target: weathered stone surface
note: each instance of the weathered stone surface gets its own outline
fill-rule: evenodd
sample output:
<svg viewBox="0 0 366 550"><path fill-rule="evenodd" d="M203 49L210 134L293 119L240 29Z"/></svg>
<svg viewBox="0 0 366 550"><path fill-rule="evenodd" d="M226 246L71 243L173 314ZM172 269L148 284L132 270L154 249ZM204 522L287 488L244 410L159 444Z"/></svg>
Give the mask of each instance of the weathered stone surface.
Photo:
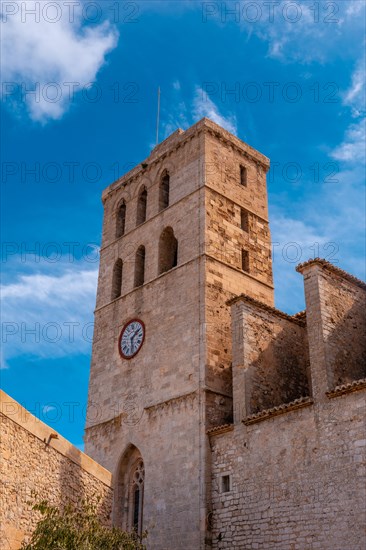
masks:
<svg viewBox="0 0 366 550"><path fill-rule="evenodd" d="M54 505L63 505L70 501L76 505L84 498L96 503L99 497L98 510L103 521L110 524L112 501L112 479L110 473L75 447L49 427L32 415L6 394L0 391L1 405L0 415L1 477L1 495L0 510L1 514L0 549L19 550L23 538L30 535L40 517L40 513L32 511L32 506L28 503L45 499ZM50 438L51 433L58 438ZM37 496L33 498L33 491Z"/></svg>
<svg viewBox="0 0 366 550"><path fill-rule="evenodd" d="M210 453L206 433L207 427L232 420L232 389L230 308L225 301L243 292L273 305L273 293L265 174L269 166L268 159L205 118L187 131L176 132L156 148L142 164L108 188L102 196L105 210L89 395L89 419L85 435L86 450L92 457L113 472L116 480L120 478L120 463L131 444L139 449L145 465L144 525L149 529L149 548L160 550L173 548L204 548L207 532L207 514L210 508ZM136 317L141 318L146 327L146 338L140 352L130 360L122 360L118 351L118 337L124 322ZM160 237L167 228L171 228L178 243L178 266L159 275ZM146 249L145 282L140 288L134 288L135 254L141 244ZM122 296L111 301L113 266L120 257L123 263ZM161 178L167 172L170 178L169 206L161 212L159 186ZM139 193L143 185L147 191L146 222L136 226ZM124 200L126 207L125 235L115 238L119 204ZM249 251L250 273L242 271L241 256L243 247ZM244 187L240 182L240 165L247 167L247 181ZM248 211L248 222L245 232L241 226L241 209ZM136 422L130 422L128 410L132 400L136 411Z"/></svg>
<svg viewBox="0 0 366 550"><path fill-rule="evenodd" d="M362 550L366 544L365 521L366 484L365 469L366 465L364 347L366 284L322 260L313 260L297 268L304 274L307 313L291 317L245 296L231 300L232 309L234 424L230 430L227 426L208 431L212 446L212 502L213 548L300 550L345 550ZM230 491L223 492L222 476L231 476Z"/></svg>

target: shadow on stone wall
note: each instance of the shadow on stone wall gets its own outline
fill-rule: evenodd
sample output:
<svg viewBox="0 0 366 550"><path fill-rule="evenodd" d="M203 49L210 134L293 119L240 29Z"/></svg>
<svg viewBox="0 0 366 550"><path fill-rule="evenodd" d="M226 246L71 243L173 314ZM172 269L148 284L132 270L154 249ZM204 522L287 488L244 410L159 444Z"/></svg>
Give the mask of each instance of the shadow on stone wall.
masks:
<svg viewBox="0 0 366 550"><path fill-rule="evenodd" d="M326 348L326 357L328 370L331 374L332 382L333 387L352 382L366 377L366 329L365 302L357 302L347 311L346 311L329 335L325 344Z"/></svg>
<svg viewBox="0 0 366 550"><path fill-rule="evenodd" d="M80 509L84 502L96 505L96 510L100 518L105 525L111 525L112 503L111 489L88 471L83 468L83 462L85 455L81 454L80 455L74 447L65 453L65 458L61 461L61 465L59 473L59 492L57 505L63 508L69 503Z"/></svg>
<svg viewBox="0 0 366 550"><path fill-rule="evenodd" d="M249 370L251 374L249 378L249 410L246 414L253 414L279 405L288 403L296 399L310 395L310 380L308 348L306 329L289 323L283 327L281 331L269 341L267 346L251 364Z"/></svg>

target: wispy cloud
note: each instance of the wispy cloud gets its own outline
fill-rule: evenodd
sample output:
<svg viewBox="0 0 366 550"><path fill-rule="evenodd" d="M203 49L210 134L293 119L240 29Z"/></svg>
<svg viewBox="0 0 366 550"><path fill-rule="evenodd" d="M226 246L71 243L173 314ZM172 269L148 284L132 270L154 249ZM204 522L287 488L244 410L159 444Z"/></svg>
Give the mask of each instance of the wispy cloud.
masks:
<svg viewBox="0 0 366 550"><path fill-rule="evenodd" d="M343 104L352 108L352 116L354 117L365 116L366 82L365 59L363 55L358 62L354 71L352 75L352 79L351 84L348 90L344 93L343 98Z"/></svg>
<svg viewBox="0 0 366 550"><path fill-rule="evenodd" d="M27 354L32 356L56 358L76 354L89 353L93 330L93 322L92 311L95 300L97 280L97 269L88 270L81 262L75 264L56 275L41 273L34 273L30 275L22 275L14 283L2 285L1 289L2 303L2 339L4 354L3 359L5 368L9 359Z"/></svg>
<svg viewBox="0 0 366 550"><path fill-rule="evenodd" d="M72 91L79 92L95 80L98 72L105 62L106 54L116 46L118 41L118 32L108 21L92 26L85 26L82 20L83 6L81 2L75 3L71 13L64 2L51 3L59 7L59 20L51 20L56 17L55 10L43 11L42 3L31 0L24 2L17 1L2 3L1 9L2 23L2 65L3 99L20 113L24 103L31 118L42 123L61 118L72 101ZM9 12L6 7L11 4L15 12ZM39 10L39 16L31 15L32 9L35 14ZM25 93L27 89L34 93Z"/></svg>
<svg viewBox="0 0 366 550"><path fill-rule="evenodd" d="M223 114L204 90L199 85L193 86L193 94L189 100L183 99L183 92L181 83L177 80L172 83L172 87L170 91L167 95L166 104L162 111L162 134L165 139L179 127L186 129L193 124L204 117L209 118L232 133L237 134L237 123L235 114ZM192 95L192 88L190 92Z"/></svg>
<svg viewBox="0 0 366 550"><path fill-rule="evenodd" d="M366 142L365 137L365 119L361 119L358 123L352 124L346 130L344 141L331 152L332 157L337 160L353 163L360 161L364 161L365 157L365 146Z"/></svg>
<svg viewBox="0 0 366 550"><path fill-rule="evenodd" d="M196 120L198 120L204 117L208 117L209 118L230 132L236 134L237 132L237 123L235 115L229 115L225 116L221 114L217 106L208 96L208 95L201 87L197 86L195 90L195 94L193 102L193 115Z"/></svg>
<svg viewBox="0 0 366 550"><path fill-rule="evenodd" d="M343 51L358 50L359 46L358 40L362 42L364 34L364 24L365 4L357 0L349 0L345 2L314 3L301 1L293 2L282 0L273 4L267 3L267 10L262 9L261 18L256 18L251 22L241 16L241 25L243 29L256 36L268 43L268 56L286 63L294 62L307 64L315 61L322 63L334 55L342 55ZM342 47L347 43L347 48Z"/></svg>

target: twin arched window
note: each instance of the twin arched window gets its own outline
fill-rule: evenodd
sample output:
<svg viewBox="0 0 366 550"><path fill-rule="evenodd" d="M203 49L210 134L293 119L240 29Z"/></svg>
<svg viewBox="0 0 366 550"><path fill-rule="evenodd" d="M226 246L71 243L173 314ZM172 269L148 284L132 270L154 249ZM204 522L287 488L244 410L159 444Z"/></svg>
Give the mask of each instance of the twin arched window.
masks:
<svg viewBox="0 0 366 550"><path fill-rule="evenodd" d="M135 531L138 536L142 537L143 525L143 508L144 486L145 473L144 464L141 458L139 458L133 467L130 475L129 492L128 501L129 499L129 523L133 531Z"/></svg>

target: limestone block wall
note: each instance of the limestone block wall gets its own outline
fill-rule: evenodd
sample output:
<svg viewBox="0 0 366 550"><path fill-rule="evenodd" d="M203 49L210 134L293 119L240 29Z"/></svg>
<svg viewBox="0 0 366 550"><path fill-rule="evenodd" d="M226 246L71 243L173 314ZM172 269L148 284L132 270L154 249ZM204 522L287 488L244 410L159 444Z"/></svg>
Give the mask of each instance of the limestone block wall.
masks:
<svg viewBox="0 0 366 550"><path fill-rule="evenodd" d="M363 349L365 284L323 260L315 259L297 267L305 279L306 312L291 317L251 298L242 295L232 301L234 424L218 426L208 431L212 449L212 532L213 548L219 549L324 550L362 550L366 543L366 445L365 430L366 408L366 380L364 376Z"/></svg>
<svg viewBox="0 0 366 550"><path fill-rule="evenodd" d="M213 466L212 491L213 499L212 536L214 549L279 550L364 550L366 541L365 522L366 480L365 389L286 413L250 425L238 424L225 433L211 436ZM228 492L224 492L223 476L230 476L230 488Z"/></svg>
<svg viewBox="0 0 366 550"><path fill-rule="evenodd" d="M207 220L206 237L206 253L216 259L237 270L242 270L242 248L249 252L249 274L271 288L273 282L272 277L271 246L268 221L259 217L254 213L244 209L240 205L208 188L205 195ZM241 222L241 212L247 215L247 224L246 229L242 229ZM246 281L248 285L251 281Z"/></svg>
<svg viewBox="0 0 366 550"><path fill-rule="evenodd" d="M137 448L144 462L145 475L143 521L144 529L148 529L147 545L150 550L175 550L199 549L204 528L201 524L200 511L200 495L203 489L200 485L202 473L200 462L201 447L203 438L201 427L198 391L160 403L150 401L151 405L142 409L141 414L122 415L113 421L88 428L85 436L94 456L113 472L115 485L115 501L113 519L119 526L123 509L118 496L117 482L123 471L123 460L130 444Z"/></svg>
<svg viewBox="0 0 366 550"><path fill-rule="evenodd" d="M260 153L208 121L205 127L205 138L204 142L205 160L204 174L205 182L205 230L204 239L205 261L205 305L206 383L209 388L222 393L222 400L232 395L232 350L230 309L226 302L233 297L244 292L269 304L273 304L273 290L270 235L268 220L267 205L266 173L269 167L269 160ZM215 406L215 400L208 400L208 419L211 423L221 408ZM248 252L248 270L243 271L242 250ZM245 185L241 182L240 171L242 167L246 169ZM222 421L228 418L228 414L222 414ZM246 220L242 224L242 214Z"/></svg>
<svg viewBox="0 0 366 550"><path fill-rule="evenodd" d="M203 225L204 213L201 208L199 189L202 184L202 173L203 158L202 136L188 131L173 135L157 147L146 161L107 188L103 194L104 210L103 233L98 286L97 309L111 302L112 276L114 264L119 259L123 261L122 296L134 290L136 255L139 246L143 245L146 251L145 266L145 281L153 280L159 275L158 262L158 251L160 235L166 227L171 227L178 242L178 263L183 264L200 254L199 243ZM163 172L168 170L170 177L169 207L159 212L159 185ZM147 191L147 202L146 221L138 225L136 221L137 206L139 193L143 185ZM126 217L125 232L122 237L116 239L116 229L118 209L123 200L126 205ZM160 149L164 143L166 149ZM167 146L174 147L166 151Z"/></svg>
<svg viewBox="0 0 366 550"><path fill-rule="evenodd" d="M301 265L297 268L304 276L305 291L307 314L311 328L309 335L310 355L314 364L313 374L315 391L322 395L340 385L349 383L366 377L366 284L324 260L316 259Z"/></svg>
<svg viewBox="0 0 366 550"><path fill-rule="evenodd" d="M292 317L267 306L247 296L242 296L232 300L233 366L233 384L235 417L238 422L245 417L295 400L310 395L310 379L307 335L304 317Z"/></svg>
<svg viewBox="0 0 366 550"><path fill-rule="evenodd" d="M1 515L0 548L4 550L19 550L23 538L29 536L41 515L31 510L32 492L37 492L37 500L45 499L55 505L62 505L71 502L77 505L83 499L87 498L94 503L99 496L98 510L103 521L110 524L112 504L112 476L109 472L75 447L45 424L26 411L22 406L2 391L0 415L1 423L1 496L0 509ZM49 439L52 432L58 437Z"/></svg>

